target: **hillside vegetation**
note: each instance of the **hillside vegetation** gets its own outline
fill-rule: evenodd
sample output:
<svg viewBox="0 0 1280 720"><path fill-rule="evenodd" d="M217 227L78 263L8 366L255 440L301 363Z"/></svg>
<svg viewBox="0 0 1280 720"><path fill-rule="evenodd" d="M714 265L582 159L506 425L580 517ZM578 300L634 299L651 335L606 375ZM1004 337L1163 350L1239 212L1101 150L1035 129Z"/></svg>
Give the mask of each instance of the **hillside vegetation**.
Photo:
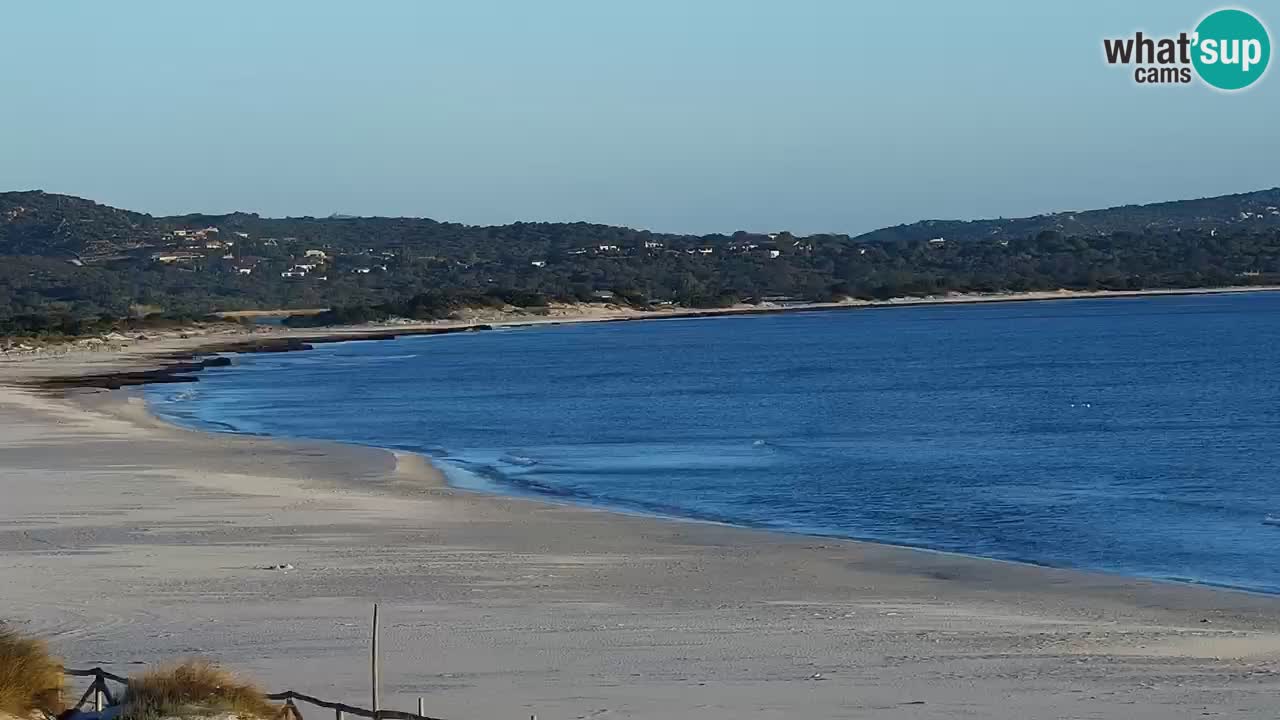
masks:
<svg viewBox="0 0 1280 720"><path fill-rule="evenodd" d="M279 714L278 708L269 703L261 689L206 660L193 659L155 668L131 678L123 702L122 720L157 720L161 718L199 718L231 716L241 718L273 718Z"/></svg>
<svg viewBox="0 0 1280 720"><path fill-rule="evenodd" d="M266 218L244 213L158 217L113 208L78 198L35 191L0 193L0 335L75 335L129 323L180 322L218 310L331 307L333 318L376 317L392 309L417 308L429 318L462 304L541 306L552 300L711 307L766 299L829 300L847 296L868 299L960 292L1123 289L1272 284L1280 282L1280 188L1230 196L1011 219L921 222L854 236L828 234L797 237L788 232L679 235L586 223L517 223L500 226L474 226L414 218Z"/></svg>

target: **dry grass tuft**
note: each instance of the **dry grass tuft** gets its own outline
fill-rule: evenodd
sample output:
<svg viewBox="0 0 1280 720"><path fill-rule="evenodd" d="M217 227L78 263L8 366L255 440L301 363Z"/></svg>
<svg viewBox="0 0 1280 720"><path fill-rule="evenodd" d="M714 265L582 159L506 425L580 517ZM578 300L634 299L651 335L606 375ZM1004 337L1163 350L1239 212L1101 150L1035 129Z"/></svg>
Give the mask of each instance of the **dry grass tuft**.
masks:
<svg viewBox="0 0 1280 720"><path fill-rule="evenodd" d="M25 717L39 710L53 715L61 710L60 704L61 690L64 678L61 663L50 655L45 644L38 640L24 637L0 625L0 712Z"/></svg>
<svg viewBox="0 0 1280 720"><path fill-rule="evenodd" d="M278 714L278 709L267 701L262 690L250 683L241 680L208 660L193 659L179 663L163 666L131 678L124 700L122 717L126 720L139 720L166 717L208 717L218 715L233 715L246 718L272 718Z"/></svg>

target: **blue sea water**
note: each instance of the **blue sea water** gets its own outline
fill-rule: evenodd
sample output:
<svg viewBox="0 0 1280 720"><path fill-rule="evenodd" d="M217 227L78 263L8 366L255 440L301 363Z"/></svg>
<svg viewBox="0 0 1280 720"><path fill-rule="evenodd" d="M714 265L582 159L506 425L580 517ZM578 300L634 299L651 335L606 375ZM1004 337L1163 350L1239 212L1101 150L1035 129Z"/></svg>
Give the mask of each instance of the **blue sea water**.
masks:
<svg viewBox="0 0 1280 720"><path fill-rule="evenodd" d="M319 346L311 352L237 356L232 367L209 369L195 385L150 385L147 396L158 413L189 425L238 432L337 440L427 452L445 466L453 482L473 488L772 529L882 541L989 557L1280 592L1280 526L1267 523L1280 515L1280 294L1259 294L877 309L713 319L574 325Z"/></svg>

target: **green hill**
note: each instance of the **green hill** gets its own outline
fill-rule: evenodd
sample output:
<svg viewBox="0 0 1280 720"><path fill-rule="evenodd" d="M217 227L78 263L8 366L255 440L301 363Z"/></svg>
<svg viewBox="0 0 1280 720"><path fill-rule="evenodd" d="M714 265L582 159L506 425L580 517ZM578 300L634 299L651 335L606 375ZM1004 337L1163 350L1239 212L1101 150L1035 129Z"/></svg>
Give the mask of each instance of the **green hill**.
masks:
<svg viewBox="0 0 1280 720"><path fill-rule="evenodd" d="M405 312L433 317L467 303L539 305L553 299L710 307L763 299L827 300L838 297L882 298L946 293L1078 289L1135 289L1280 283L1280 189L1237 195L1012 219L920 222L853 236L831 234L797 237L787 232L677 235L588 223L516 223L499 226L473 226L421 218L265 218L245 213L159 217L107 207L87 200L37 191L0 193L0 334L79 333L131 316L153 313L179 319L221 310L335 307L339 318L367 318Z"/></svg>
<svg viewBox="0 0 1280 720"><path fill-rule="evenodd" d="M856 237L857 241L872 242L927 240L940 237L950 240L1004 239L1020 237L1045 231L1055 231L1065 235L1100 236L1121 231L1133 232L1247 228L1252 230L1280 227L1280 187L1253 192L1199 199L1173 201L1144 205L1127 205L1105 209L1047 214L1024 218L964 221L948 220L930 220L876 230Z"/></svg>

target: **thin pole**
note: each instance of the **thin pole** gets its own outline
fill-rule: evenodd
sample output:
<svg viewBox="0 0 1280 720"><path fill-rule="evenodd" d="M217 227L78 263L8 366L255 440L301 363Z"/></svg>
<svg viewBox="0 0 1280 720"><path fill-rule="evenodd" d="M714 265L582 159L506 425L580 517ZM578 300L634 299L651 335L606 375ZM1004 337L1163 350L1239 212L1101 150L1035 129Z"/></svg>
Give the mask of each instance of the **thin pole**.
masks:
<svg viewBox="0 0 1280 720"><path fill-rule="evenodd" d="M417 713L420 717L425 715L424 708L424 698L420 696L417 701Z"/></svg>
<svg viewBox="0 0 1280 720"><path fill-rule="evenodd" d="M372 707L373 712L376 713L380 710L379 697L380 674L378 645L379 641L379 609L376 602L373 607L372 639L371 648L371 685Z"/></svg>

